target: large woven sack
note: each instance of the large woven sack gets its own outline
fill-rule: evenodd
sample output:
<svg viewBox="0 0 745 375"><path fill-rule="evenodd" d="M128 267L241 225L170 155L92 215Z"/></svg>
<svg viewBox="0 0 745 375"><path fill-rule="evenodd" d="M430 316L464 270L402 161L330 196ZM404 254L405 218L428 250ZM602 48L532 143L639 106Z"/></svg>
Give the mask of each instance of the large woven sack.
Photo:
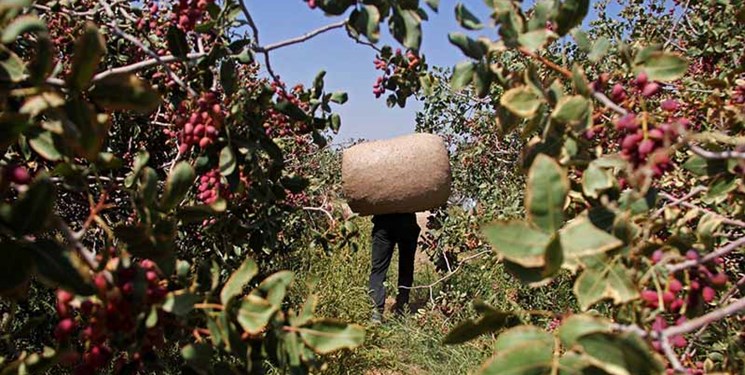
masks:
<svg viewBox="0 0 745 375"><path fill-rule="evenodd" d="M387 140L362 143L349 148L343 152L342 167L343 192L352 210L361 215L373 215L393 213L409 213L430 210L445 204L451 193L451 173L448 153L442 140L438 135L418 133L399 137Z"/></svg>

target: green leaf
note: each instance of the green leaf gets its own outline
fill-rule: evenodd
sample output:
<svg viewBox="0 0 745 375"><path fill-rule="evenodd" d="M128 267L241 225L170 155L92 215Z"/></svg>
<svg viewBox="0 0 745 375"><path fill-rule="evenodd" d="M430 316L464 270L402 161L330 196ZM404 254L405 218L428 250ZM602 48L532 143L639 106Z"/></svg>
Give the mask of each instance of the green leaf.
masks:
<svg viewBox="0 0 745 375"><path fill-rule="evenodd" d="M600 300L608 298L617 304L625 303L638 298L638 292L631 277L632 272L617 261L610 261L598 268L587 268L576 280L574 286L574 292L578 300L581 309L585 311L592 305Z"/></svg>
<svg viewBox="0 0 745 375"><path fill-rule="evenodd" d="M156 171L150 167L145 167L142 172L140 177L139 188L144 204L150 207L157 201L158 185L160 181Z"/></svg>
<svg viewBox="0 0 745 375"><path fill-rule="evenodd" d="M343 104L347 102L348 100L348 95L346 92L338 91L332 94L330 98L330 101L338 104Z"/></svg>
<svg viewBox="0 0 745 375"><path fill-rule="evenodd" d="M71 73L68 79L68 85L74 90L80 91L88 87L99 63L106 52L106 46L104 38L94 24L87 23L82 34L77 40L75 44L75 50L71 64Z"/></svg>
<svg viewBox="0 0 745 375"><path fill-rule="evenodd" d="M182 161L177 164L169 175L167 179L164 192L161 201L161 205L164 210L170 210L179 204L192 186L196 177L193 167L187 161Z"/></svg>
<svg viewBox="0 0 745 375"><path fill-rule="evenodd" d="M472 39L463 33L459 32L452 32L448 34L448 38L451 43L456 46L467 56L477 60L482 58L486 54L487 50L486 46L481 43L477 41Z"/></svg>
<svg viewBox="0 0 745 375"><path fill-rule="evenodd" d="M262 281L259 285L251 294L265 298L268 302L277 307L280 307L283 300L286 294L287 289L293 278L293 272L289 271L280 271L271 275Z"/></svg>
<svg viewBox="0 0 745 375"><path fill-rule="evenodd" d="M554 2L551 0L538 0L533 8L533 12L532 16L528 22L528 30L533 31L531 30L546 29L546 22L553 18L556 10L554 6Z"/></svg>
<svg viewBox="0 0 745 375"><path fill-rule="evenodd" d="M185 291L179 291L171 292L167 295L164 303L163 304L163 310L178 316L186 316L193 308L194 304L202 300L201 296L189 292L184 290Z"/></svg>
<svg viewBox="0 0 745 375"><path fill-rule="evenodd" d="M72 292L78 295L89 296L95 293L96 289L85 280L71 258L70 252L63 248L60 244L55 241L47 239L39 239L29 246L29 250L34 254L34 259L36 263L36 270L39 277L48 285L53 288L62 288Z"/></svg>
<svg viewBox="0 0 745 375"><path fill-rule="evenodd" d="M44 131L39 133L35 136L29 140L29 146L37 153L42 157L47 160L52 161L57 161L61 159L62 155L57 149L54 143L53 137L52 133L48 131Z"/></svg>
<svg viewBox="0 0 745 375"><path fill-rule="evenodd" d="M222 176L227 176L231 175L235 171L237 163L235 155L230 145L226 145L220 152L219 161L219 166L220 172Z"/></svg>
<svg viewBox="0 0 745 375"><path fill-rule="evenodd" d="M340 129L341 123L341 118L340 114L336 113L332 113L330 120L330 126L331 130L335 133L338 133Z"/></svg>
<svg viewBox="0 0 745 375"><path fill-rule="evenodd" d="M482 98L486 97L489 93L492 82L495 78L494 74L488 65L483 63L479 63L476 67L477 67L476 71L473 77L473 82L475 90L477 97Z"/></svg>
<svg viewBox="0 0 745 375"><path fill-rule="evenodd" d="M296 121L307 121L309 116L306 112L296 105L287 100L280 100L275 104L275 108L282 113L288 116L292 119Z"/></svg>
<svg viewBox="0 0 745 375"><path fill-rule="evenodd" d="M20 57L12 51L4 46L0 45L0 81L6 82L17 83L22 81L27 78L28 74L26 65Z"/></svg>
<svg viewBox="0 0 745 375"><path fill-rule="evenodd" d="M550 233L559 229L564 221L563 209L569 189L569 182L565 171L554 159L544 154L539 154L534 160L529 171L525 197L526 209L529 219L545 232Z"/></svg>
<svg viewBox="0 0 745 375"><path fill-rule="evenodd" d="M541 231L534 228L527 223L522 221L513 221L509 222L498 222L487 225L483 228L483 232L489 242L499 254L505 258L522 266L531 268L542 267L546 264L545 256L547 247L551 241L551 236Z"/></svg>
<svg viewBox="0 0 745 375"><path fill-rule="evenodd" d="M150 157L149 153L145 150L141 150L135 155L134 159L132 172L125 178L125 187L130 188L134 185L135 180L138 178L141 171L147 164L149 161Z"/></svg>
<svg viewBox="0 0 745 375"><path fill-rule="evenodd" d="M220 82L224 91L227 96L231 96L238 90L239 86L239 80L236 74L236 60L232 58L227 58L220 66Z"/></svg>
<svg viewBox="0 0 745 375"><path fill-rule="evenodd" d="M405 37L402 42L404 46L413 50L419 50L422 38L421 21L420 15L414 10L401 10L401 17L405 26Z"/></svg>
<svg viewBox="0 0 745 375"><path fill-rule="evenodd" d="M583 96L589 98L592 94L593 91L590 86L586 75L583 68L579 64L575 63L572 67L572 81L573 85L578 93Z"/></svg>
<svg viewBox="0 0 745 375"><path fill-rule="evenodd" d="M435 12L439 12L438 11L440 0L425 0L426 4Z"/></svg>
<svg viewBox="0 0 745 375"><path fill-rule="evenodd" d="M623 245L623 242L619 239L598 228L586 217L581 216L571 221L559 231L563 253L566 258L579 258L588 256L601 254L617 248Z"/></svg>
<svg viewBox="0 0 745 375"><path fill-rule="evenodd" d="M461 3L457 3L455 9L455 14L457 22L463 27L469 30L479 30L484 27L480 20L472 13Z"/></svg>
<svg viewBox="0 0 745 375"><path fill-rule="evenodd" d="M223 305L227 305L232 298L240 294L249 281L258 274L258 265L250 258L246 258L242 264L229 278L221 290L220 299Z"/></svg>
<svg viewBox="0 0 745 375"><path fill-rule="evenodd" d="M665 367L659 357L649 350L649 346L635 333L616 334L605 332L595 332L578 337L577 341L582 347L584 352L595 359L600 367L610 373L625 373L637 375L646 375L664 373Z"/></svg>
<svg viewBox="0 0 745 375"><path fill-rule="evenodd" d="M181 349L181 354L189 366L201 373L206 373L210 370L210 366L213 350L212 346L205 344L190 344Z"/></svg>
<svg viewBox="0 0 745 375"><path fill-rule="evenodd" d="M250 334L258 334L265 328L275 313L279 310L279 306L275 306L268 301L256 295L247 295L242 301L238 311L237 320L242 329Z"/></svg>
<svg viewBox="0 0 745 375"><path fill-rule="evenodd" d="M588 167L583 173L582 178L582 187L584 195L591 198L599 198L601 192L611 188L614 186L614 182L612 174L609 170L598 166L599 163L591 162Z"/></svg>
<svg viewBox="0 0 745 375"><path fill-rule="evenodd" d="M648 80L661 81L673 81L682 78L686 72L688 67L688 62L683 57L672 53L659 51L650 53L648 57L637 67L637 71L644 72L648 75Z"/></svg>
<svg viewBox="0 0 745 375"><path fill-rule="evenodd" d="M699 176L713 176L727 171L727 161L722 159L706 159L697 155L693 155L683 164L683 168Z"/></svg>
<svg viewBox="0 0 745 375"><path fill-rule="evenodd" d="M477 320L473 320L469 319L459 324L449 332L443 340L443 344L451 345L452 344L460 344L471 340L481 335L488 333L495 332L502 329L510 323L510 319L514 316L512 313L498 311L490 308Z"/></svg>
<svg viewBox="0 0 745 375"><path fill-rule="evenodd" d="M541 97L536 94L532 89L527 86L518 86L507 91L500 97L500 104L506 108L512 113L518 116L529 119L535 116L536 112L543 101Z"/></svg>
<svg viewBox="0 0 745 375"><path fill-rule="evenodd" d="M521 33L523 33L524 25L522 14L517 10L510 7L509 10L499 14L499 34L501 37L503 42L507 47L514 48L518 47L518 38Z"/></svg>
<svg viewBox="0 0 745 375"><path fill-rule="evenodd" d="M172 25L167 32L167 43L169 51L175 56L184 59L187 55L189 51L189 48L185 32L180 29L174 25Z"/></svg>
<svg viewBox="0 0 745 375"><path fill-rule="evenodd" d="M601 60L605 55L608 51L610 47L610 41L604 37L600 37L594 43L591 50L588 55L588 59L592 62L597 62Z"/></svg>
<svg viewBox="0 0 745 375"><path fill-rule="evenodd" d="M363 35L372 43L378 43L380 36L380 13L377 7L373 5L363 5L352 12L349 19L349 24L354 30Z"/></svg>
<svg viewBox="0 0 745 375"><path fill-rule="evenodd" d="M553 33L549 31L544 28L527 32L519 35L518 38L518 43L525 48L530 51L535 51L543 48L553 35Z"/></svg>
<svg viewBox="0 0 745 375"><path fill-rule="evenodd" d="M570 30L579 25L580 25L587 14L589 9L590 0L566 0L559 6L559 12L556 18L557 28L556 33L561 36L566 35Z"/></svg>
<svg viewBox="0 0 745 375"><path fill-rule="evenodd" d="M144 114L148 114L157 109L161 102L161 96L150 84L131 73L118 73L116 74L111 74L95 82L95 86L90 91L91 98L95 103L104 108L111 111L133 111Z"/></svg>
<svg viewBox="0 0 745 375"><path fill-rule="evenodd" d="M353 349L361 345L364 341L365 333L363 328L357 325L346 323L331 319L322 319L312 321L311 323L298 329L301 337L307 346L319 354L327 354L344 348Z"/></svg>
<svg viewBox="0 0 745 375"><path fill-rule="evenodd" d="M544 256L545 264L540 267L526 267L508 260L503 260L504 265L506 270L525 284L532 287L537 287L546 285L557 273L561 268L564 262L559 234L555 234L546 246L544 252Z"/></svg>
<svg viewBox="0 0 745 375"><path fill-rule="evenodd" d="M17 291L28 281L32 273L34 265L34 261L32 253L15 242L7 239L0 240L0 258L3 260L0 263L0 296L17 295Z"/></svg>
<svg viewBox="0 0 745 375"><path fill-rule="evenodd" d="M13 204L11 211L9 226L19 235L35 233L43 229L54 210L54 204L56 197L54 184L47 177L42 177L37 179L32 183L27 191L20 196Z"/></svg>
<svg viewBox="0 0 745 375"><path fill-rule="evenodd" d="M717 214L712 212L705 214L699 221L695 231L699 241L700 242L705 245L707 250L713 250L716 243L715 237L714 236L724 220L724 218Z"/></svg>
<svg viewBox="0 0 745 375"><path fill-rule="evenodd" d="M709 186L706 195L702 198L702 202L709 204L720 204L728 199L730 193L740 186L740 180L729 175L725 175L714 180Z"/></svg>
<svg viewBox="0 0 745 375"><path fill-rule="evenodd" d="M239 62L245 65L249 64L253 64L255 62L255 58L254 53L252 49L248 47L245 47L239 54L235 55L234 56L238 62Z"/></svg>
<svg viewBox="0 0 745 375"><path fill-rule="evenodd" d="M483 365L477 374L535 375L544 374L549 375L554 366L553 362L554 342L553 336L549 333L532 326L520 326L511 329L501 334L494 346L496 354Z"/></svg>
<svg viewBox="0 0 745 375"><path fill-rule="evenodd" d="M574 95L572 96L566 96L560 99L555 109L552 111L551 118L557 122L569 125L577 129L583 129L587 127L588 121L591 117L592 113L592 107L590 101L582 95Z"/></svg>
<svg viewBox="0 0 745 375"><path fill-rule="evenodd" d="M84 157L91 161L96 161L101 150L105 139L108 133L108 129L110 124L110 117L106 115L99 115L92 104L82 98L82 96L74 96L65 103L65 111L68 117L76 128L65 129L65 136L72 137L74 141L73 145L74 149L78 156Z"/></svg>
<svg viewBox="0 0 745 375"><path fill-rule="evenodd" d="M591 43L589 37L586 32L580 29L577 29L572 32L572 35L576 43L579 50L585 52L589 52L591 48Z"/></svg>
<svg viewBox="0 0 745 375"><path fill-rule="evenodd" d="M470 61L466 61L459 63L455 66L451 80L451 85L454 90L459 90L465 87L470 84L473 78L474 74L475 67L475 63Z"/></svg>
<svg viewBox="0 0 745 375"><path fill-rule="evenodd" d="M527 345L533 345L546 348L553 348L554 344L554 340L553 335L535 326L523 325L508 330L499 335L499 336L494 344L494 350L498 352L508 350Z"/></svg>
<svg viewBox="0 0 745 375"><path fill-rule="evenodd" d="M573 315L563 321L558 330L558 335L566 349L572 349L576 343L578 338L591 333L600 332L610 332L610 322L605 319L588 315L577 314L579 315Z"/></svg>
<svg viewBox="0 0 745 375"><path fill-rule="evenodd" d="M3 44L9 44L15 41L20 36L26 33L41 32L47 31L46 24L37 17L33 15L24 15L19 17L18 17L5 27L2 33L0 40Z"/></svg>

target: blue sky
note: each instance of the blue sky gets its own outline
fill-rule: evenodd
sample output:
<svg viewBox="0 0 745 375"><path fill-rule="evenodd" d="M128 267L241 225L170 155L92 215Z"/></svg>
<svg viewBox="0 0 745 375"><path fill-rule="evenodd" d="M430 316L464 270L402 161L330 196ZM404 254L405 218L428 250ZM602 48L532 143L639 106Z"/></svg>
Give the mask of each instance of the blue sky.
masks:
<svg viewBox="0 0 745 375"><path fill-rule="evenodd" d="M348 92L349 100L345 105L335 107L342 117L342 128L334 142L341 142L351 138L380 139L413 132L415 112L422 104L410 99L405 109L386 107L384 96L377 100L372 93L372 87L379 72L374 69L373 62L376 52L369 47L357 44L346 36L346 31L334 30L303 43L272 51L271 56L273 69L288 84L300 83L309 84L320 69L327 70L326 85L328 90L343 90ZM246 4L257 24L262 44L268 44L298 36L321 26L338 21L341 17L326 17L318 10L312 10L299 0L247 0ZM457 1L441 0L439 15L429 11L430 20L424 23L422 50L430 65L451 66L466 58L447 39L448 33L459 29L453 10ZM472 0L465 2L473 12L482 16L482 21L487 21L487 9L482 0ZM381 31L383 37L381 42L397 46L384 27Z"/></svg>
<svg viewBox="0 0 745 375"><path fill-rule="evenodd" d="M357 44L341 28L321 35L307 42L272 51L271 56L273 69L288 84L302 83L308 85L319 70L327 70L326 83L327 90L343 90L349 93L349 102L334 109L342 115L342 128L334 143L342 142L352 138L379 139L413 132L415 124L415 113L422 105L411 98L405 109L386 107L384 96L377 100L372 93L372 87L379 72L372 67L376 52L369 47ZM327 17L319 10L312 10L300 0L247 0L246 4L259 28L261 43L265 45L301 35L316 28L338 21L341 17ZM422 50L430 65L451 67L465 58L458 49L450 44L447 36L449 32L462 30L455 20L454 8L458 0L441 0L438 14L426 8L431 19L423 24L423 41ZM466 0L462 2L485 23L489 21L489 10L482 0ZM399 45L388 35L387 26L381 29L381 44ZM476 36L481 34L494 38L494 29L488 28L481 32L471 33Z"/></svg>

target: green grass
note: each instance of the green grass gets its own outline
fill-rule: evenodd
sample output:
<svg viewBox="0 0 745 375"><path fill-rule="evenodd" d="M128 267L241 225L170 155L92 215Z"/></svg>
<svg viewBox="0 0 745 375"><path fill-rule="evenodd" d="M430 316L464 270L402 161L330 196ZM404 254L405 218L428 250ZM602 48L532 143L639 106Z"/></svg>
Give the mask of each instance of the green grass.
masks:
<svg viewBox="0 0 745 375"><path fill-rule="evenodd" d="M491 354L495 336L487 335L462 345L447 346L442 344L442 338L463 319L475 317L471 304L474 299L482 300L499 309L507 311L531 310L565 312L577 311L576 302L571 290L571 278L566 276L557 278L548 285L540 288L530 288L521 284L503 270L501 263L489 257L466 264L452 277L434 287L431 294L427 288L412 290L411 302L415 311L400 318L387 311L383 326L371 326L369 322L372 305L367 293L370 264L370 220L360 219L361 234L359 251L354 253L347 249L326 255L322 250L310 248L294 254L285 266L296 271L297 278L289 294L293 305L299 305L312 293L318 300L317 315L336 318L365 326L367 333L363 347L328 356L321 374L464 374L474 372ZM414 285L428 285L441 277L424 256L417 260ZM397 253L390 266L387 282L389 300L394 296L397 277ZM525 316L523 322L546 327L550 319L541 315Z"/></svg>

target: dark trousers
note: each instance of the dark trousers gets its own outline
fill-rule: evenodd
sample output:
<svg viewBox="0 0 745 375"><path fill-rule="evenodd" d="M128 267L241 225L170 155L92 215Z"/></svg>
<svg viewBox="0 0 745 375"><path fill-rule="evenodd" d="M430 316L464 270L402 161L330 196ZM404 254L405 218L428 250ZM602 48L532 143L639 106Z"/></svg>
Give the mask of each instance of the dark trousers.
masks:
<svg viewBox="0 0 745 375"><path fill-rule="evenodd" d="M373 217L373 223L372 266L370 278L370 292L375 308L383 312L386 294L384 284L393 253L396 244L399 249L399 264L398 295L396 301L397 308L402 308L409 300L410 288L413 282L415 253L420 229L416 221L416 215L412 214L400 214L380 215Z"/></svg>

